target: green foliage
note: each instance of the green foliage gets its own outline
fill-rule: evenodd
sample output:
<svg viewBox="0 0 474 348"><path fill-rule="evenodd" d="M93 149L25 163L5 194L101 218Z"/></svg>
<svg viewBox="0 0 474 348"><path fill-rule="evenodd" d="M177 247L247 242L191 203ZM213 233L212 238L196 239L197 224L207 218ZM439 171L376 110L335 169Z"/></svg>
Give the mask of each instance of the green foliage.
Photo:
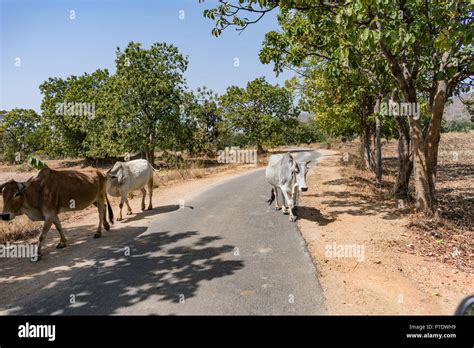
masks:
<svg viewBox="0 0 474 348"><path fill-rule="evenodd" d="M68 156L72 157L85 156L91 151L90 145L93 139L102 137L102 128L97 126L97 111L102 105L101 91L109 78L108 70L97 70L91 74L85 73L80 76L70 76L65 79L59 78L50 78L38 87L43 95L41 107L44 123L49 129L49 140L45 149L50 156Z"/></svg>
<svg viewBox="0 0 474 348"><path fill-rule="evenodd" d="M148 49L143 49L139 43L131 42L123 52L118 48L116 61L117 71L106 87L108 91L104 96L104 109L100 111L112 118L115 127L108 127L109 135L118 138L128 152L144 150L148 157L153 157L154 148L175 149L181 147L180 141L183 137L184 130L180 121L180 107L185 86L185 80L183 75L187 68L188 62L187 58L182 55L175 46L164 43L155 43Z"/></svg>
<svg viewBox="0 0 474 348"><path fill-rule="evenodd" d="M32 167L40 170L41 169L48 167L46 163L43 161L35 157L29 157L28 160L28 164Z"/></svg>
<svg viewBox="0 0 474 348"><path fill-rule="evenodd" d="M221 131L220 126L222 120L221 111L218 105L218 97L216 93L204 86L203 88L198 88L196 92L190 92L185 94L184 99L184 112L182 116L182 121L186 130L187 134L185 141L187 150L192 153L203 154L211 154L218 150L218 143Z"/></svg>
<svg viewBox="0 0 474 348"><path fill-rule="evenodd" d="M40 150L44 147L46 140L46 129L42 125L42 118L34 110L28 109L14 109L4 114L2 122L1 120L3 130L2 141L3 155L5 159L11 162L23 162L30 155Z"/></svg>
<svg viewBox="0 0 474 348"><path fill-rule="evenodd" d="M235 86L228 87L225 94L220 99L220 104L222 108L223 118L226 128L236 134L242 134L243 145L255 145L261 152L264 146L273 146L282 144L285 140L284 136L290 125L294 123L299 113L298 109L294 107L292 94L286 88L269 84L264 78L257 78L247 84L246 88L242 88Z"/></svg>
<svg viewBox="0 0 474 348"><path fill-rule="evenodd" d="M474 130L474 123L470 120L453 120L451 121L444 121L442 125L442 131L443 133L454 132L467 132L471 130Z"/></svg>

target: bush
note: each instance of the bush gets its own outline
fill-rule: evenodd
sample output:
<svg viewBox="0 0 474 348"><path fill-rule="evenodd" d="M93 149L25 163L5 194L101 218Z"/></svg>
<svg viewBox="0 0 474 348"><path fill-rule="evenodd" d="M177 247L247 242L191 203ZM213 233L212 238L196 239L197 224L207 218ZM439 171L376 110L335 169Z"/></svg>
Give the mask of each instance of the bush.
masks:
<svg viewBox="0 0 474 348"><path fill-rule="evenodd" d="M474 130L474 123L469 120L456 120L452 121L447 121L443 122L442 128L442 132L444 133L451 132L467 132L471 130Z"/></svg>

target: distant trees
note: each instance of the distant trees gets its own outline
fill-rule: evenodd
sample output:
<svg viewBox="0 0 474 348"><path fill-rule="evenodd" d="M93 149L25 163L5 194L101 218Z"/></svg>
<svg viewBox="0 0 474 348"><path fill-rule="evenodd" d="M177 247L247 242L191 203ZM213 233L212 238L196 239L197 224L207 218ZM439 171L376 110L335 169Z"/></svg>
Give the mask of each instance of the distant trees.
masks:
<svg viewBox="0 0 474 348"><path fill-rule="evenodd" d="M72 75L66 78L50 77L38 87L43 95L40 115L32 110L15 109L9 112L2 111L0 115L0 132L3 157L14 162L16 154L21 153L21 162L36 151L51 158L65 157L106 158L141 153L153 164L156 150L171 151L185 150L192 154L202 154L211 156L226 146L255 146L262 152L265 146L313 141L321 136L315 124L307 125L298 121L299 110L294 106L293 94L288 88L272 85L262 78L249 82L244 89L233 85L220 97L205 86L193 91L188 90L184 76L188 63L188 58L182 55L175 46L165 43L154 43L148 48L143 48L140 43L130 42L125 49L116 48L115 74L101 69L78 76Z"/></svg>
<svg viewBox="0 0 474 348"><path fill-rule="evenodd" d="M263 145L272 146L284 143L285 137L285 133L292 132L291 125L295 126L299 112L293 103L293 96L286 88L269 84L264 78L257 78L247 84L246 88L234 86L228 87L226 92L220 99L220 104L222 108L223 119L229 129L234 132L244 134L247 145L256 145L258 152L264 152Z"/></svg>
<svg viewBox="0 0 474 348"><path fill-rule="evenodd" d="M45 142L46 129L42 123L39 115L34 110L26 109L14 109L9 112L2 113L1 127L2 133L2 145L3 155L6 160L13 162L23 162L29 156L44 148L46 141Z"/></svg>

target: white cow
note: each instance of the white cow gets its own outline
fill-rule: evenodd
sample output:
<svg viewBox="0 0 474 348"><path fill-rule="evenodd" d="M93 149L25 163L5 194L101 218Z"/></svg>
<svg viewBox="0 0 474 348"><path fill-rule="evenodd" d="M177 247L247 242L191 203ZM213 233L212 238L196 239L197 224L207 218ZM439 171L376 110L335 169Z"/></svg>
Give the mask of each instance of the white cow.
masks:
<svg viewBox="0 0 474 348"><path fill-rule="evenodd" d="M122 220L122 208L125 201L128 210L127 215L133 214L127 198L128 192L137 190L141 190L142 194L143 194L141 208L145 211L145 203L146 193L145 186L148 186L149 201L148 210L152 210L153 179L153 175L155 170L147 160L141 159L124 162L116 162L114 166L107 173L107 192L112 196L121 197L120 206L120 212L117 220Z"/></svg>
<svg viewBox="0 0 474 348"><path fill-rule="evenodd" d="M305 161L297 162L290 153L284 154L275 154L270 156L265 174L267 180L272 187L271 192L271 196L267 203L271 204L276 199L276 209L282 209L283 213L290 215L289 218L292 222L296 221L297 216L295 214L294 210L296 203L298 191L307 191L306 176L309 168L308 164L312 161ZM279 205L278 192L278 188L282 193L284 202L283 205Z"/></svg>

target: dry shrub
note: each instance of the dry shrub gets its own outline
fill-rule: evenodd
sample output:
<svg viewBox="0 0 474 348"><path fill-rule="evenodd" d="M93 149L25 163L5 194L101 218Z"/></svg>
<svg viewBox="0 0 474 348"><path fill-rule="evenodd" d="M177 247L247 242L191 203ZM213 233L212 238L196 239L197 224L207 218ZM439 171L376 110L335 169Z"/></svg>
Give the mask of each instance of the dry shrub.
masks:
<svg viewBox="0 0 474 348"><path fill-rule="evenodd" d="M42 222L33 222L29 220L27 216L20 216L11 221L0 221L0 244L5 244L6 242L10 242L19 240L23 240L35 237L37 237L41 231L42 227Z"/></svg>

